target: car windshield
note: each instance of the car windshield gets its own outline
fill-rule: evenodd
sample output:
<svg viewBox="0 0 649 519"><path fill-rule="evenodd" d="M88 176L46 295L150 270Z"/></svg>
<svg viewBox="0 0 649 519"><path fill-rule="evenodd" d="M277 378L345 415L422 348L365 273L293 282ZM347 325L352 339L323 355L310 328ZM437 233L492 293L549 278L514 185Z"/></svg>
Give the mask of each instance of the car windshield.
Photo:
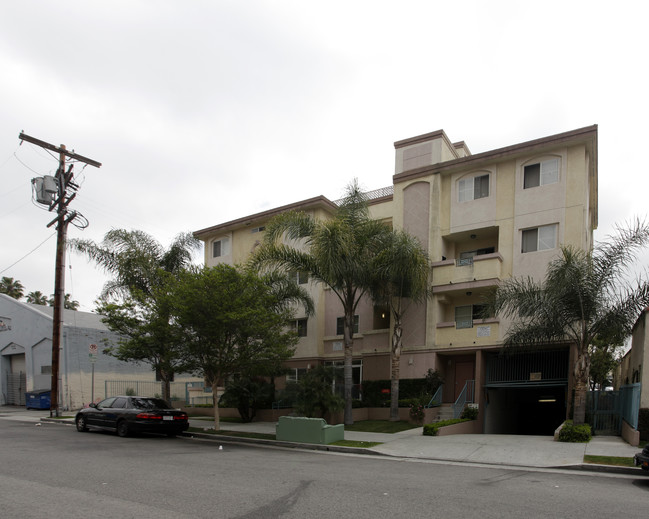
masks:
<svg viewBox="0 0 649 519"><path fill-rule="evenodd" d="M131 399L133 407L140 409L170 409L169 404L165 401L161 399L157 398L133 398Z"/></svg>

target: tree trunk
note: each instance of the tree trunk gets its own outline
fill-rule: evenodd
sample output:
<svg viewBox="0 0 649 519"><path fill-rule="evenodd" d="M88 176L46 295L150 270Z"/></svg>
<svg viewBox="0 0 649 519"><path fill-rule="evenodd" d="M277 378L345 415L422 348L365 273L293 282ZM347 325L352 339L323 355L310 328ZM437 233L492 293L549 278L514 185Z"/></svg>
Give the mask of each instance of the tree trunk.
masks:
<svg viewBox="0 0 649 519"><path fill-rule="evenodd" d="M586 406L586 402L588 386L590 359L587 351L580 350L577 355L577 358L575 362L573 375L575 384L574 390L573 421L573 425L580 425L585 423Z"/></svg>
<svg viewBox="0 0 649 519"><path fill-rule="evenodd" d="M399 388L400 366L400 358L402 347L402 334L401 319L399 315L393 314L394 320L394 325L392 337L391 354L391 396L390 417L390 421L399 421Z"/></svg>
<svg viewBox="0 0 649 519"><path fill-rule="evenodd" d="M349 315L345 316L343 329L344 339L344 398L345 402L344 415L344 425L353 425L352 399L353 373L352 369L353 353L353 307Z"/></svg>
<svg viewBox="0 0 649 519"><path fill-rule="evenodd" d="M211 383L212 391L213 402L214 416L214 430L219 432L220 428L220 420L218 402L218 378L217 381Z"/></svg>
<svg viewBox="0 0 649 519"><path fill-rule="evenodd" d="M170 381L173 375L163 370L160 370L161 389L162 399L169 403L171 403L170 385Z"/></svg>

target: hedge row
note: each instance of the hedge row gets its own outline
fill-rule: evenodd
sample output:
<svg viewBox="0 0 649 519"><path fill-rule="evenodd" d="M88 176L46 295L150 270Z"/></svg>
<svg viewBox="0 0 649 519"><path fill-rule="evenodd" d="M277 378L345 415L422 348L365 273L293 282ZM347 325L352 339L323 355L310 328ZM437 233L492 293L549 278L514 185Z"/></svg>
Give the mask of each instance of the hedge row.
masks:
<svg viewBox="0 0 649 519"><path fill-rule="evenodd" d="M383 407L387 401L389 406L390 396L389 391L391 388L391 382L388 378L387 380L377 380L363 381L362 386L363 404L368 407ZM424 400L427 393L426 378L419 379L403 379L399 380L399 402L408 400L411 404L415 399L419 403L423 396Z"/></svg>
<svg viewBox="0 0 649 519"><path fill-rule="evenodd" d="M569 420L564 423L560 431L558 440L562 442L589 442L592 437L592 432L589 424L575 425Z"/></svg>
<svg viewBox="0 0 649 519"><path fill-rule="evenodd" d="M437 436L440 428L446 426L452 425L469 421L472 419L466 418L459 418L455 419L444 420L437 422L429 424L425 424L423 428L423 435L432 436Z"/></svg>

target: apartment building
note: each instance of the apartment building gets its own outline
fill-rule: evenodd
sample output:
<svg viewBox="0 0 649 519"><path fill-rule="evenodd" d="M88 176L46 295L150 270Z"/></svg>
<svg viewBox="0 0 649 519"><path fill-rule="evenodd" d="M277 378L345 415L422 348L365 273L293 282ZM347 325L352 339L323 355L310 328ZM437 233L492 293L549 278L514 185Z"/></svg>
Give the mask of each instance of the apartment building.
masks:
<svg viewBox="0 0 649 519"><path fill-rule="evenodd" d="M442 130L395 142L395 172L392 186L369 192L371 215L418 237L432 259L431 280L434 295L427 303L410 308L404 318L403 352L401 358L401 378L422 378L429 368L437 370L444 379L443 402L453 403L464 394L480 408L478 429L488 433L551 433L548 429L563 422L572 385L570 368L574 352L568 347L550 347L538 351L503 355L500 348L508 323L497 316L481 319L481 306L484 295L504 278L525 276L541 279L549 262L565 243L588 250L593 244L593 231L597 226L597 126L592 126L473 155L464 142L452 142ZM331 292L297 272L296 280L309 288L316 304L315 316L298 316L295 325L301 338L290 368L289 381L317 364L343 366L342 308ZM337 209L335 203L321 196L216 225L194 233L205 242L205 265L243 263L259 244L267 221L276 214L289 210L305 211L317 218L327 218ZM390 379L390 323L388 309L375 307L369 299L358 307L354 333L354 382L358 393L363 380Z"/></svg>

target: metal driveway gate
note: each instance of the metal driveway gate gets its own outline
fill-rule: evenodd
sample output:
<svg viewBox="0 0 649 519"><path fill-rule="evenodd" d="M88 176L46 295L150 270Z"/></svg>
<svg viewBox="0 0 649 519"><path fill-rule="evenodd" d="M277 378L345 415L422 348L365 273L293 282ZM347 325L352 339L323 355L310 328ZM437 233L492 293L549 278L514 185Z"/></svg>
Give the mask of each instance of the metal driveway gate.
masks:
<svg viewBox="0 0 649 519"><path fill-rule="evenodd" d="M7 396L6 401L7 405L13 405L24 406L26 403L25 399L26 385L26 373L6 373L7 387Z"/></svg>

